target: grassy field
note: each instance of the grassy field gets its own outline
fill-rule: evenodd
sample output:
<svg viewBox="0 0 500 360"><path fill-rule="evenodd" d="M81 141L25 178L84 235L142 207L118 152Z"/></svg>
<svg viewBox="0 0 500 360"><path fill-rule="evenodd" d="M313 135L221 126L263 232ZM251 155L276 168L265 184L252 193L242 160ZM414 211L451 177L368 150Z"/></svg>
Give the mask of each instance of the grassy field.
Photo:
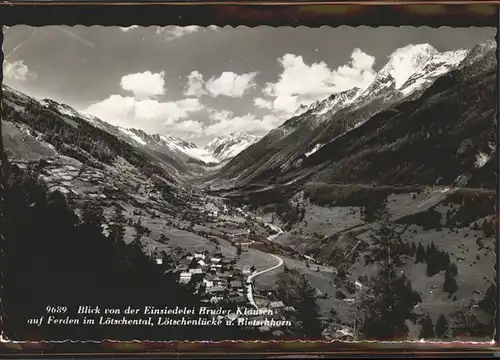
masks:
<svg viewBox="0 0 500 360"><path fill-rule="evenodd" d="M348 289L353 290L352 284L361 277L377 275L379 263L366 264L364 255L371 255L372 236L379 227L378 221L367 222L363 217L363 197L373 193L382 193L389 220L401 235L402 240L409 244L421 244L425 247L433 243L439 251L449 254L451 262L457 265L458 273L456 280L459 289L451 296L443 290L444 270L433 276L426 276L426 264L415 264L414 258L407 258L400 269L410 279L413 289L420 294L422 301L414 310L417 315L430 315L435 324L441 313L448 318L451 327L464 324L455 324L457 313L474 313L480 318L485 316L476 307L495 278L495 237L480 229L483 220L492 218L488 214L494 214L492 191L477 189L461 189L442 187L427 188L415 187L402 188L384 187L380 189L366 186L337 186L313 185L304 193L296 195L289 200L305 207L304 219L293 224L292 229L274 240L303 252L310 252L319 260L336 264L347 270L347 278L342 285L335 279L336 275L322 271L317 272L314 265L307 269L304 262L284 258L286 266L298 269L307 276L313 286L331 296L327 299L318 299L322 313L326 315L334 308L337 320L344 324L351 322L358 305L354 300L363 290L356 286L354 292L346 289L347 283L351 283ZM257 285L272 286L276 275L270 273L256 279ZM338 289L342 291L347 299L337 299L335 295ZM418 334L418 328L410 326L412 332Z"/></svg>

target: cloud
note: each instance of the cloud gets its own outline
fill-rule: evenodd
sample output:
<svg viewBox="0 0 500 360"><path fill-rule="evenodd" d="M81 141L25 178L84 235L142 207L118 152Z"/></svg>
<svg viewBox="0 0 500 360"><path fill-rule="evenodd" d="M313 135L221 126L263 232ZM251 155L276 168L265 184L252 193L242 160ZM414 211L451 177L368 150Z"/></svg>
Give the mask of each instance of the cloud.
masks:
<svg viewBox="0 0 500 360"><path fill-rule="evenodd" d="M167 130L177 136L192 138L198 137L203 135L204 129L203 124L197 121L191 120L182 121L167 125Z"/></svg>
<svg viewBox="0 0 500 360"><path fill-rule="evenodd" d="M111 124L127 128L133 127L138 128L150 133L171 133L183 136L201 133L203 129L202 124L188 118L194 113L204 110L205 106L196 98L190 97L174 101L161 101L154 97L158 95L163 95L165 91L164 72L156 73L146 71L142 73L130 74L122 77L120 83L121 88L131 92L134 96L124 96L114 93L104 100L91 104L85 111Z"/></svg>
<svg viewBox="0 0 500 360"><path fill-rule="evenodd" d="M156 33L160 35L163 35L166 40L168 41L172 41L181 37L185 36L185 35L197 32L200 28L199 26L193 25L191 26L187 26L183 27L179 26L175 26L157 27Z"/></svg>
<svg viewBox="0 0 500 360"><path fill-rule="evenodd" d="M122 77L120 84L123 89L131 92L137 97L148 97L156 95L162 95L165 93L165 89L164 72L157 73L153 73L149 71L145 71L145 72L126 75Z"/></svg>
<svg viewBox="0 0 500 360"><path fill-rule="evenodd" d="M273 107L273 102L259 97L254 99L254 105L260 108L265 109L272 109Z"/></svg>
<svg viewBox="0 0 500 360"><path fill-rule="evenodd" d="M126 127L134 125L134 109L136 101L134 97L123 97L120 95L115 94L110 96L106 99L90 105L85 111L101 119L114 125Z"/></svg>
<svg viewBox="0 0 500 360"><path fill-rule="evenodd" d="M106 99L89 106L85 111L114 125L125 127L137 127L142 128L146 131L158 132L165 125L171 126L189 117L191 113L200 111L205 107L196 99L183 99L178 101L162 102L152 99L139 100L130 96L125 97L115 94L110 96Z"/></svg>
<svg viewBox="0 0 500 360"><path fill-rule="evenodd" d="M283 94L285 95L280 95L275 98L273 102L273 109L279 112L291 113L292 112L296 110L300 105L301 101L299 101L299 96L295 95L291 95ZM305 99L303 101L305 102L314 101L310 99Z"/></svg>
<svg viewBox="0 0 500 360"><path fill-rule="evenodd" d="M186 90L184 94L187 96L191 96L200 97L208 92L204 89L204 80L203 76L200 72L196 71L192 71L188 76L188 82L187 80Z"/></svg>
<svg viewBox="0 0 500 360"><path fill-rule="evenodd" d="M211 30L217 32L219 31L220 27L214 25L210 25L205 29Z"/></svg>
<svg viewBox="0 0 500 360"><path fill-rule="evenodd" d="M126 32L137 29L138 28L140 27L137 25L131 25L133 26L125 27L119 27L120 30L124 32Z"/></svg>
<svg viewBox="0 0 500 360"><path fill-rule="evenodd" d="M365 53L360 49L356 48L351 55L351 65L353 68L371 71L373 71L373 66L375 63L375 57L369 55Z"/></svg>
<svg viewBox="0 0 500 360"><path fill-rule="evenodd" d="M254 79L258 72L245 73L240 75L233 72L223 72L218 78L212 77L206 82L205 86L211 96L216 97L222 95L230 97L242 97L247 90L251 89L256 86Z"/></svg>
<svg viewBox="0 0 500 360"><path fill-rule="evenodd" d="M325 62L306 64L302 56L286 54L277 60L283 69L277 82L268 82L262 92L271 99L254 100L255 105L259 107L267 107L272 100L272 109L277 112L284 112L291 114L302 104L308 105L317 100L321 100L332 94L347 90L356 87L366 87L375 77L373 66L376 59L357 48L352 51L350 63L341 66L332 71Z"/></svg>
<svg viewBox="0 0 500 360"><path fill-rule="evenodd" d="M213 77L205 82L203 75L197 71L192 71L187 78L187 83L185 93L186 96L193 96L200 97L204 95L209 95L213 97L223 96L232 97L241 97L249 90L256 86L254 79L258 72L245 73L240 75L233 72L224 72L218 77Z"/></svg>
<svg viewBox="0 0 500 360"><path fill-rule="evenodd" d="M208 136L221 135L227 135L234 132L245 131L250 133L263 134L267 133L278 125L280 121L276 116L268 115L261 119L256 118L255 115L249 113L242 116L236 116L231 111L210 109L209 111L210 117L215 122L204 129L204 134Z"/></svg>
<svg viewBox="0 0 500 360"><path fill-rule="evenodd" d="M12 62L5 60L3 66L3 71L4 79L13 81L18 82L23 82L32 79L36 78L36 73L30 70L23 60L19 60Z"/></svg>
<svg viewBox="0 0 500 360"><path fill-rule="evenodd" d="M151 99L145 100L137 101L135 105L135 118L143 120L165 120L163 124L171 124L180 120L188 117L190 113L199 111L204 108L198 99L189 98L177 101L169 102L159 102Z"/></svg>
<svg viewBox="0 0 500 360"><path fill-rule="evenodd" d="M212 25L204 27L193 25L189 26L176 26L156 27L156 33L163 36L167 42L173 41L186 35L191 34L202 31L209 31L218 32L220 28L216 26Z"/></svg>

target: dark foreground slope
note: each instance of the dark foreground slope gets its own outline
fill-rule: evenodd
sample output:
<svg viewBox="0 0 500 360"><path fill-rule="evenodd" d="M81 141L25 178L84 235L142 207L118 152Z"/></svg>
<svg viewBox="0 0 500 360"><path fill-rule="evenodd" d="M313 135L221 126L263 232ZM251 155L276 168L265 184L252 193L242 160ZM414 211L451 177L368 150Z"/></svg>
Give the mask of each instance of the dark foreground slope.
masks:
<svg viewBox="0 0 500 360"><path fill-rule="evenodd" d="M167 307L196 307L200 305L199 298L188 288L181 286L173 273L169 272L173 265L170 253L163 252L163 264L159 265L148 256L139 236L135 241L127 243L125 238L126 218L120 205L116 204L108 234L103 233L103 226L107 221L100 202L84 202L79 218L64 195L57 191L50 191L35 172L20 169L14 165L4 169L7 181L3 194L4 231L2 304L4 313L3 331L5 337L13 341L68 340L178 340L214 340L236 339L242 336L237 327L227 328L223 326L214 328L195 326L174 327L168 326L115 326L83 325L81 316L79 325L64 324L52 325L45 322L41 327L29 324L29 319L38 319L45 314L64 320L67 314L56 312L49 312L48 308L64 307L70 318L76 318L76 310L81 305L123 310L129 307L142 309L146 306ZM124 313L114 317L120 320ZM128 319L138 319L127 314Z"/></svg>

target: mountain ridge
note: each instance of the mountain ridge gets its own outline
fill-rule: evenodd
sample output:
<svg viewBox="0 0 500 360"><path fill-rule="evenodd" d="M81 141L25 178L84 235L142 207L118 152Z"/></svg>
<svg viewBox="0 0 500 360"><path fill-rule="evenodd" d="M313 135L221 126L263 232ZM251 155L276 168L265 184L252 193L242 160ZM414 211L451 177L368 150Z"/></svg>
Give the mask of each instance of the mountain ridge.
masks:
<svg viewBox="0 0 500 360"><path fill-rule="evenodd" d="M134 146L142 146L155 153L161 153L173 158L177 162L212 166L228 160L246 147L252 144L260 138L247 134L243 136L244 132L235 137L230 135L224 141L224 149L214 149L219 153L215 154L205 148L201 148L196 145L181 138L163 134L150 134L143 130L131 127L116 126L102 120L95 116L84 111L79 111L68 105L51 99L44 99L38 100L10 87L4 83L3 88L13 95L31 102L36 103L45 108L54 110L64 116L82 119L91 125L114 135L130 143ZM196 169L199 173L200 168Z"/></svg>
<svg viewBox="0 0 500 360"><path fill-rule="evenodd" d="M212 153L215 157L221 161L227 160L233 157L256 142L261 139L261 137L249 134L244 131L238 131L222 137L217 137L207 144L204 149Z"/></svg>
<svg viewBox="0 0 500 360"><path fill-rule="evenodd" d="M405 46L395 51L368 86L362 89L351 89L341 93L342 102L331 101L339 96L334 94L316 104L316 108L310 109L300 115L292 117L267 135L258 143L242 152L220 170L220 178L238 180L240 184L272 180L271 174L285 173L300 165L301 160L316 152L325 145L353 129L357 128L377 114L398 104L417 99L430 88L440 78L460 67L472 51L463 49L441 52L427 44ZM402 63L405 67L403 74L395 67ZM484 47L489 49L491 45Z"/></svg>

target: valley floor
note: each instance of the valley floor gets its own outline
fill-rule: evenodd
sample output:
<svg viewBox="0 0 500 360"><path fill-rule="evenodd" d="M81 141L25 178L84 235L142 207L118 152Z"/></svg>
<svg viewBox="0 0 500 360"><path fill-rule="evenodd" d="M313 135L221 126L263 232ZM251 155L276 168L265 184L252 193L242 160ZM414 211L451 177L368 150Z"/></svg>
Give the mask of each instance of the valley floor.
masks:
<svg viewBox="0 0 500 360"><path fill-rule="evenodd" d="M216 253L235 261L235 267L255 271L245 279L253 283L254 296L241 293L259 306L267 301L276 301L276 285L285 274L291 271L304 275L314 290L325 338L359 339L354 320L363 309L362 299L382 263L373 258L373 235L381 225L380 219L369 217L363 204L369 197L365 191L383 193L383 204L389 220L406 244L427 247L432 245L447 255L459 272L456 278L457 290L451 295L443 291L444 271L439 271L431 276L426 275L426 261L416 261L410 250L399 268L408 278L421 299L415 307L416 316L430 315L434 325L442 314L446 316L451 327L457 327L456 336L463 336L467 315L482 323L488 322L489 315L479 311L478 305L494 280L495 240L487 228L493 213L492 202L494 191L440 187L421 187L410 189L376 188L353 185L311 184L290 198L281 199L287 206L287 211L277 211L274 204L254 205L204 193L199 187L181 187L173 190L157 188L148 178L142 177L125 161L119 160L113 165L98 169L85 166L72 158L57 156L42 160L12 160L20 168L36 167L40 176L49 188L66 194L77 211L85 201L95 201L105 209L105 216L110 219L116 207L121 207L127 220L125 240L131 243L137 234L137 224L148 230L141 239L145 252L153 256L161 251L171 252L178 249L191 254L203 252ZM409 326L409 340L419 340L421 325L414 323ZM303 216L290 216L297 211ZM272 295L263 295L268 289Z"/></svg>

